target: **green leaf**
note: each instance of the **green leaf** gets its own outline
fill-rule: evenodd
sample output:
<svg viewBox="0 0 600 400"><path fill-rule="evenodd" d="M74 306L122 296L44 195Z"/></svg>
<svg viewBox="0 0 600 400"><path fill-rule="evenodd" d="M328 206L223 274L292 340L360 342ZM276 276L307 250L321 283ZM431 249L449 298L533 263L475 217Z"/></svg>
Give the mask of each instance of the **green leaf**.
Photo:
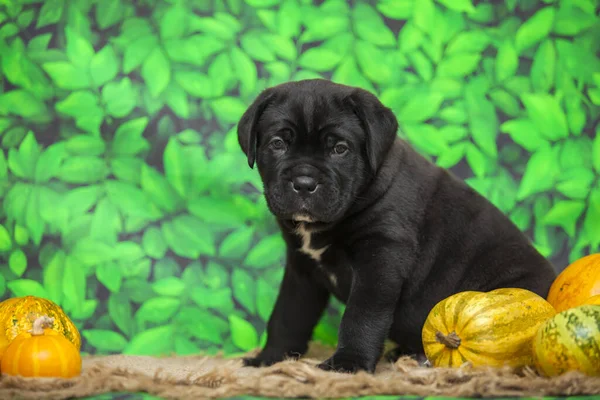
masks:
<svg viewBox="0 0 600 400"><path fill-rule="evenodd" d="M98 27L103 30L108 28L114 25L120 21L123 17L125 13L125 10L121 1L119 0L104 0L96 3L96 9L95 14Z"/></svg>
<svg viewBox="0 0 600 400"><path fill-rule="evenodd" d="M241 41L241 46L244 51L252 58L260 62L270 62L275 60L275 56L268 44L264 39L261 32L255 31L249 31L242 36Z"/></svg>
<svg viewBox="0 0 600 400"><path fill-rule="evenodd" d="M44 192L45 187L36 186L31 189L25 212L25 225L31 234L33 243L39 246L45 229L45 224L41 214L41 202L43 198L42 195Z"/></svg>
<svg viewBox="0 0 600 400"><path fill-rule="evenodd" d="M279 0L245 0L246 3L252 7L257 8L262 8L271 7L279 3L281 1Z"/></svg>
<svg viewBox="0 0 600 400"><path fill-rule="evenodd" d="M49 122L51 118L45 103L26 90L11 90L0 94L0 113L6 113L40 122Z"/></svg>
<svg viewBox="0 0 600 400"><path fill-rule="evenodd" d="M215 316L207 311L201 310L196 307L183 307L181 311L175 317L176 321L182 330L194 338L216 344L220 344L224 341L220 336L229 329L228 323ZM198 321L203 321L200 323L196 322Z"/></svg>
<svg viewBox="0 0 600 400"><path fill-rule="evenodd" d="M88 134L78 134L80 135L73 136L66 141L64 147L70 154L77 155L100 156L105 152L106 146L105 142L101 137L95 136Z"/></svg>
<svg viewBox="0 0 600 400"><path fill-rule="evenodd" d="M108 299L108 314L113 322L125 335L130 336L133 330L133 321L131 304L125 293L112 293Z"/></svg>
<svg viewBox="0 0 600 400"><path fill-rule="evenodd" d="M66 147L64 142L58 142L49 146L41 153L35 168L35 181L41 183L47 182L52 178L58 176L62 163L67 156Z"/></svg>
<svg viewBox="0 0 600 400"><path fill-rule="evenodd" d="M511 212L510 217L511 221L522 231L526 231L529 228L531 220L531 213L528 208L522 206L517 207Z"/></svg>
<svg viewBox="0 0 600 400"><path fill-rule="evenodd" d="M121 272L119 267L116 263L108 262L99 265L96 269L96 277L100 283L101 283L108 289L112 292L119 292L120 288L121 288L122 278Z"/></svg>
<svg viewBox="0 0 600 400"><path fill-rule="evenodd" d="M189 18L189 29L190 33L199 31L205 33L222 40L228 41L234 39L236 33L227 23L216 18L206 17L200 17L192 14Z"/></svg>
<svg viewBox="0 0 600 400"><path fill-rule="evenodd" d="M519 64L519 60L517 52L511 40L506 40L499 46L496 58L496 81L501 82L515 75Z"/></svg>
<svg viewBox="0 0 600 400"><path fill-rule="evenodd" d="M568 96L565 100L565 104L568 124L570 130L573 135L578 136L581 134L587 122L586 109L583 107L581 97L578 95L574 95L572 96Z"/></svg>
<svg viewBox="0 0 600 400"><path fill-rule="evenodd" d="M90 72L92 80L96 86L101 86L113 79L114 79L119 71L119 62L115 53L111 45L107 45L92 57L90 65Z"/></svg>
<svg viewBox="0 0 600 400"><path fill-rule="evenodd" d="M53 254L49 261L43 267L43 284L46 289L47 287L48 299L58 304L61 304L63 295L62 284L62 278L64 271L65 254L61 249Z"/></svg>
<svg viewBox="0 0 600 400"><path fill-rule="evenodd" d="M538 94L522 94L521 99L526 109L530 119L534 122L542 136L547 139L553 141L568 137L568 129L566 117L557 99L548 93L540 93Z"/></svg>
<svg viewBox="0 0 600 400"><path fill-rule="evenodd" d="M555 181L559 171L557 160L557 153L555 149L549 146L545 146L540 148L532 154L528 162L518 190L517 199L520 201L534 194L548 190L554 187Z"/></svg>
<svg viewBox="0 0 600 400"><path fill-rule="evenodd" d="M298 62L301 67L318 71L330 71L337 65L338 65L342 58L342 54L336 53L335 51L320 47L315 47L307 50L301 55Z"/></svg>
<svg viewBox="0 0 600 400"><path fill-rule="evenodd" d="M0 252L6 252L12 249L12 240L10 235L8 231L4 225L0 225Z"/></svg>
<svg viewBox="0 0 600 400"><path fill-rule="evenodd" d="M398 117L403 123L412 122L423 122L433 117L438 111L444 99L441 94L428 90L425 91L417 92L404 106L401 110Z"/></svg>
<svg viewBox="0 0 600 400"><path fill-rule="evenodd" d="M76 125L82 129L94 134L98 135L100 131L100 127L104 118L104 112L98 105L98 99L96 95L90 91L76 91L71 93L63 100L56 103L56 110L59 112L72 117L76 120Z"/></svg>
<svg viewBox="0 0 600 400"><path fill-rule="evenodd" d="M228 235L223 241L219 250L219 256L226 258L241 258L247 253L251 245L254 233L254 229L248 227L244 227L237 230Z"/></svg>
<svg viewBox="0 0 600 400"><path fill-rule="evenodd" d="M144 192L135 186L125 182L109 180L105 182L107 193L112 202L118 207L123 214L129 217L137 217L152 220L160 218L161 214L159 210L152 203Z"/></svg>
<svg viewBox="0 0 600 400"><path fill-rule="evenodd" d="M546 214L542 222L548 225L559 226L563 228L567 234L571 237L575 236L576 224L586 207L585 202L584 201L570 200L563 200L555 203L551 210Z"/></svg>
<svg viewBox="0 0 600 400"><path fill-rule="evenodd" d="M409 53L419 48L423 42L426 37L422 30L414 25L411 21L407 21L400 31L399 36L399 47L401 51L405 53Z"/></svg>
<svg viewBox="0 0 600 400"><path fill-rule="evenodd" d="M181 215L168 222L162 223L162 232L165 240L174 253L180 256L195 259L202 255L214 256L216 252L213 236L208 229L200 220L193 216L189 215Z"/></svg>
<svg viewBox="0 0 600 400"><path fill-rule="evenodd" d="M98 240L109 244L113 244L117 242L117 238L122 229L122 222L121 217L115 205L107 198L102 198L97 204L94 211L90 227L90 238Z"/></svg>
<svg viewBox="0 0 600 400"><path fill-rule="evenodd" d="M35 172L35 168L40 152L39 146L34 135L30 130L21 143L18 151L15 149L9 149L8 166L15 175L22 178L33 179Z"/></svg>
<svg viewBox="0 0 600 400"><path fill-rule="evenodd" d="M274 265L282 259L283 255L284 242L280 234L273 234L262 239L258 243L248 254L244 262L244 264L254 268L263 268Z"/></svg>
<svg viewBox="0 0 600 400"><path fill-rule="evenodd" d="M592 246L597 247L600 243L600 224L596 221L600 221L600 189L596 188L591 191L589 198L587 209L583 224L583 230L587 236L590 240Z"/></svg>
<svg viewBox="0 0 600 400"><path fill-rule="evenodd" d="M243 209L240 209L239 204L234 197L227 199L221 199L205 197L198 197L188 202L188 208L191 213L207 224L230 227L236 227L243 224L247 218Z"/></svg>
<svg viewBox="0 0 600 400"><path fill-rule="evenodd" d="M458 33L454 38L450 40L446 49L445 54L450 55L462 53L481 53L491 44L491 38L485 31L479 30L468 30L463 32Z"/></svg>
<svg viewBox="0 0 600 400"><path fill-rule="evenodd" d="M135 317L137 320L155 323L162 323L168 321L177 311L181 305L181 300L170 297L156 297L144 302L136 313Z"/></svg>
<svg viewBox="0 0 600 400"><path fill-rule="evenodd" d="M5 284L8 288L13 294L14 297L34 296L43 298L47 299L48 295L47 291L43 288L39 282L29 279L17 279Z"/></svg>
<svg viewBox="0 0 600 400"><path fill-rule="evenodd" d="M172 276L170 277L164 278L157 281L152 284L152 289L158 294L162 296L171 296L178 297L182 295L186 288L185 283L180 279L176 277Z"/></svg>
<svg viewBox="0 0 600 400"><path fill-rule="evenodd" d="M509 134L515 143L516 143L528 151L533 152L542 147L547 145L548 143L541 135L535 124L529 119L522 118L520 119L515 119L504 122L500 127L500 131Z"/></svg>
<svg viewBox="0 0 600 400"><path fill-rule="evenodd" d="M413 15L414 0L382 0L377 2L377 9L384 15L389 18L393 19L402 20L408 19Z"/></svg>
<svg viewBox="0 0 600 400"><path fill-rule="evenodd" d="M174 331L174 325L166 325L145 330L134 336L124 349L122 354L137 355L143 355L156 356L171 353L173 346L172 339Z"/></svg>
<svg viewBox="0 0 600 400"><path fill-rule="evenodd" d="M124 51L123 60L123 73L128 74L144 63L153 50L157 49L158 40L155 35L144 35L128 43Z"/></svg>
<svg viewBox="0 0 600 400"><path fill-rule="evenodd" d="M279 34L285 37L297 37L300 33L300 22L301 10L296 0L283 0L276 15L276 20L277 30Z"/></svg>
<svg viewBox="0 0 600 400"><path fill-rule="evenodd" d="M255 64L246 53L237 47L233 47L230 52L231 61L235 73L240 82L240 91L242 96L246 96L254 92L257 82L257 69Z"/></svg>
<svg viewBox="0 0 600 400"><path fill-rule="evenodd" d="M461 12L471 13L475 12L475 8L472 3L472 0L436 0L441 4L448 8L450 10Z"/></svg>
<svg viewBox="0 0 600 400"><path fill-rule="evenodd" d="M165 93L165 100L167 104L176 115L181 118L187 119L190 115L190 108L186 92L179 85L174 82L172 82L167 89Z"/></svg>
<svg viewBox="0 0 600 400"><path fill-rule="evenodd" d="M64 0L47 0L44 1L37 19L36 25L36 29L38 29L52 24L56 24L60 19L63 13L64 5Z"/></svg>
<svg viewBox="0 0 600 400"><path fill-rule="evenodd" d="M66 159L62 165L59 172L59 178L63 181L69 183L81 184L98 182L106 178L109 172L105 160L92 156L73 156Z"/></svg>
<svg viewBox="0 0 600 400"><path fill-rule="evenodd" d="M183 148L176 138L172 137L167 144L163 155L165 176L171 185L179 194L181 196L185 198L189 187L187 181L187 173L188 167Z"/></svg>
<svg viewBox="0 0 600 400"><path fill-rule="evenodd" d="M434 23L436 11L436 8L433 0L422 0L414 2L413 14L412 16L414 24L424 32L429 32L433 31L434 27Z"/></svg>
<svg viewBox="0 0 600 400"><path fill-rule="evenodd" d="M405 124L403 128L410 143L420 152L436 156L442 155L445 151L448 151L448 145L445 138L439 134L437 129L433 125L420 123L418 124Z"/></svg>
<svg viewBox="0 0 600 400"><path fill-rule="evenodd" d="M356 59L362 71L367 78L376 83L381 84L387 83L393 77L393 72L389 64L379 62L385 57L382 51L372 44L368 42L359 40L355 44L355 51Z"/></svg>
<svg viewBox="0 0 600 400"><path fill-rule="evenodd" d="M256 298L257 306L258 313L263 321L268 321L276 300L278 293L275 287L271 286L265 279L259 278L257 282L257 294Z"/></svg>
<svg viewBox="0 0 600 400"><path fill-rule="evenodd" d="M465 100L467 111L469 118L469 125L472 137L477 145L489 156L493 157L497 157L497 148L496 139L498 131L498 120L494 106L484 95L480 93L472 80L465 90Z"/></svg>
<svg viewBox="0 0 600 400"><path fill-rule="evenodd" d="M144 233L142 241L142 245L146 254L151 257L155 259L161 259L165 254L167 249L167 245L161 232L158 228L154 227L149 227Z"/></svg>
<svg viewBox="0 0 600 400"><path fill-rule="evenodd" d="M485 176L490 171L489 164L490 164L486 156L474 145L469 143L466 148L466 155L467 161L473 172L476 177L480 178Z"/></svg>
<svg viewBox="0 0 600 400"><path fill-rule="evenodd" d="M160 34L163 40L182 37L185 33L187 26L187 21L188 11L183 7L178 5L174 5L167 10L160 21Z"/></svg>
<svg viewBox="0 0 600 400"><path fill-rule="evenodd" d="M552 87L554 82L556 53L552 40L545 40L540 45L536 51L531 69L531 80L534 90L541 92L549 92Z"/></svg>
<svg viewBox="0 0 600 400"><path fill-rule="evenodd" d="M171 68L169 60L166 57L163 51L157 46L148 56L143 63L141 71L141 75L145 82L152 97L156 97L162 93L167 87L171 79Z"/></svg>
<svg viewBox="0 0 600 400"><path fill-rule="evenodd" d="M16 249L11 252L8 262L10 270L18 277L21 277L24 273L27 267L28 261L27 263L27 258L24 252L20 249Z"/></svg>
<svg viewBox="0 0 600 400"><path fill-rule="evenodd" d="M307 16L305 20L306 28L299 39L304 42L311 42L318 41L330 38L340 33L348 31L349 20L346 15L335 14L331 13L323 14L315 10L318 14L314 15L318 18L311 18Z"/></svg>
<svg viewBox="0 0 600 400"><path fill-rule="evenodd" d="M70 26L66 26L65 28L66 48L65 48L67 56L73 65L83 67L87 67L90 63L95 53L92 44L82 35Z"/></svg>
<svg viewBox="0 0 600 400"><path fill-rule="evenodd" d="M234 311L235 306L232 299L231 287L224 287L215 289L199 286L194 289L191 296L195 303L202 308L207 309L213 309L224 315L227 315Z"/></svg>
<svg viewBox="0 0 600 400"><path fill-rule="evenodd" d="M223 97L211 101L211 107L218 119L223 123L237 123L248 106L237 97Z"/></svg>
<svg viewBox="0 0 600 400"><path fill-rule="evenodd" d="M509 116L515 117L521 114L521 108L520 104L516 98L506 91L502 89L493 89L488 93L490 98L496 107Z"/></svg>
<svg viewBox="0 0 600 400"><path fill-rule="evenodd" d="M577 167L573 168L569 168L561 171L559 178L559 182L556 186L556 190L565 196L574 199L585 200L588 196L591 186L595 179L595 175L594 172L584 167Z"/></svg>
<svg viewBox="0 0 600 400"><path fill-rule="evenodd" d="M466 150L466 143L458 143L453 145L445 152L440 155L436 160L437 165L443 168L450 168L458 164L465 154Z"/></svg>
<svg viewBox="0 0 600 400"><path fill-rule="evenodd" d="M595 137L593 142L592 153L592 162L595 169L599 174L600 172L600 125L599 123L596 127Z"/></svg>
<svg viewBox="0 0 600 400"><path fill-rule="evenodd" d="M44 63L42 67L44 70L50 77L58 88L69 90L77 90L89 88L91 85L91 77L87 70L72 64L66 61L53 61Z"/></svg>
<svg viewBox="0 0 600 400"><path fill-rule="evenodd" d="M235 315L229 315L229 321L232 341L237 347L244 351L248 351L252 350L258 346L258 335L255 329L251 323Z"/></svg>
<svg viewBox="0 0 600 400"><path fill-rule="evenodd" d="M424 55L422 51L416 50L418 51L411 52L408 56L411 63L414 67L416 71L421 77L425 81L430 81L433 77L434 72L432 64L428 57ZM442 92L437 94L443 96Z"/></svg>
<svg viewBox="0 0 600 400"><path fill-rule="evenodd" d="M451 55L443 59L438 65L437 72L439 77L449 77L460 78L470 74L476 70L481 60L481 55L473 53L458 53L460 54Z"/></svg>
<svg viewBox="0 0 600 400"><path fill-rule="evenodd" d="M147 117L142 117L125 122L117 128L112 144L112 150L115 155L135 155L141 152L148 150L150 146L147 140L143 136L144 131L149 121Z"/></svg>
<svg viewBox="0 0 600 400"><path fill-rule="evenodd" d="M127 340L120 334L109 330L93 329L82 330L82 335L91 346L101 351L112 352L119 352L123 350L127 344Z"/></svg>
<svg viewBox="0 0 600 400"><path fill-rule="evenodd" d="M174 72L174 79L180 87L181 87L189 94L194 97L205 98L212 97L214 92L213 85L209 77L203 73L192 71L179 70Z"/></svg>
<svg viewBox="0 0 600 400"><path fill-rule="evenodd" d="M65 264L63 272L62 282L63 294L63 303L66 313L72 312L75 313L80 311L85 300L86 288L86 281L84 271L78 263L71 257L67 256L65 260Z"/></svg>
<svg viewBox="0 0 600 400"><path fill-rule="evenodd" d="M365 3L358 3L353 7L353 11L354 29L358 37L377 46L386 47L394 46L396 42L393 32L385 24L382 17L369 5Z"/></svg>
<svg viewBox="0 0 600 400"><path fill-rule="evenodd" d="M237 301L248 310L253 315L256 311L256 305L255 301L256 295L256 285L254 280L250 274L244 270L239 268L235 268L232 274L232 283L233 293Z"/></svg>
<svg viewBox="0 0 600 400"><path fill-rule="evenodd" d="M520 52L531 47L548 36L552 28L555 17L555 9L552 7L544 7L538 11L520 26L516 34L515 41L515 45L517 52Z"/></svg>
<svg viewBox="0 0 600 400"><path fill-rule="evenodd" d="M145 164L143 163L141 173L141 187L158 206L167 212L175 212L182 200L177 193L171 186L164 176Z"/></svg>

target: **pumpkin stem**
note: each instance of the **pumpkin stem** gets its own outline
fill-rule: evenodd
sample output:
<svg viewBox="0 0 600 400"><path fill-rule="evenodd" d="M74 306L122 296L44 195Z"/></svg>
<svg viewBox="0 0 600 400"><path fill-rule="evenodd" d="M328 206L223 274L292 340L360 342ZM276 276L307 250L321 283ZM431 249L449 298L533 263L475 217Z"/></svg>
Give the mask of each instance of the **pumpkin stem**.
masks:
<svg viewBox="0 0 600 400"><path fill-rule="evenodd" d="M451 349L456 349L460 346L461 342L461 338L457 335L455 331L454 331L447 335L444 335L442 332L438 331L435 336L436 336L436 340L440 343Z"/></svg>
<svg viewBox="0 0 600 400"><path fill-rule="evenodd" d="M52 327L54 322L54 318L51 318L46 315L39 317L34 321L32 329L29 332L34 336L39 336L44 334L44 328L50 328Z"/></svg>

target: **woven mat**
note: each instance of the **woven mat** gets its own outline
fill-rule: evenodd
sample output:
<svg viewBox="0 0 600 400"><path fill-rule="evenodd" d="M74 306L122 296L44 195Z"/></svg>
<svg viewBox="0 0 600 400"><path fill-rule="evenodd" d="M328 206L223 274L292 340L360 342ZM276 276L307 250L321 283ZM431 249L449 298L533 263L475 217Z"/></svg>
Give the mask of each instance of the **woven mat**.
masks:
<svg viewBox="0 0 600 400"><path fill-rule="evenodd" d="M412 359L402 359L394 364L381 362L375 374L359 373L355 375L326 372L316 369L315 364L329 355L332 351L314 346L306 357L300 361L288 361L266 368L242 368L240 360L220 357L189 356L185 357L154 357L118 355L85 358L82 376L69 380L45 379L26 379L11 377L0 377L0 400L12 399L27 400L77 398L113 392L144 392L167 399L182 399L223 398L245 395L282 398L289 397L331 398L382 395L450 396L461 397L505 397L600 395L600 378L587 377L577 373L570 373L554 379L544 379L527 370L516 373L508 370L463 368L457 369L439 369L420 367Z"/></svg>

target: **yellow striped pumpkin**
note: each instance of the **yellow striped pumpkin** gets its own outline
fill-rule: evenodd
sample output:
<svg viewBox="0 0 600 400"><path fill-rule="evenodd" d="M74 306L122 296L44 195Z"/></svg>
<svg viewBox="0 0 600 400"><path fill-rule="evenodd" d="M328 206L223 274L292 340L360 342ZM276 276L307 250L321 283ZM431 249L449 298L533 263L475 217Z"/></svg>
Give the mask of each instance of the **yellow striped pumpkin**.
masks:
<svg viewBox="0 0 600 400"><path fill-rule="evenodd" d="M0 358L8 345L21 333L32 329L33 322L38 318L44 315L54 318L54 323L52 329L66 337L79 351L81 344L81 338L79 332L73 323L64 312L61 307L49 300L33 296L20 297L10 298L0 303Z"/></svg>
<svg viewBox="0 0 600 400"><path fill-rule="evenodd" d="M532 356L532 340L541 324L556 313L551 304L541 297L530 291L517 288L504 288L487 292L467 291L458 293L439 302L430 312L423 328L422 339L425 353L430 363L435 367L458 367L469 361L473 366L509 366L516 367L533 364Z"/></svg>
<svg viewBox="0 0 600 400"><path fill-rule="evenodd" d="M559 313L544 323L539 329L534 340L534 356L535 366L541 374L548 376L556 376L568 371L576 370L592 376L600 376L600 305L582 305Z"/></svg>

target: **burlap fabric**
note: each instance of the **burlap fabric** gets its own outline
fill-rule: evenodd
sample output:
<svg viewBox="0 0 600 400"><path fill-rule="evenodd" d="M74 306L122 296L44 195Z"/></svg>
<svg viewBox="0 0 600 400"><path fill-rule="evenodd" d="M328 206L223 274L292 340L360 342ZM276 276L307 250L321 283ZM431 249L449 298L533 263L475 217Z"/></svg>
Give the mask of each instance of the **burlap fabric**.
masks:
<svg viewBox="0 0 600 400"><path fill-rule="evenodd" d="M300 361L287 361L268 368L255 369L242 367L239 359L229 359L221 357L151 357L118 355L85 358L82 375L73 380L0 378L0 399L38 400L43 399L70 399L112 392L144 392L167 399L183 399L224 398L243 395L264 396L279 398L292 397L330 398L375 395L401 395L475 397L491 397L600 395L600 378L587 377L577 373L570 373L554 379L546 379L538 376L530 370L516 371L493 369L475 369L467 366L459 369L438 369L421 367L412 359L402 359L393 364L382 361L374 375L363 373L353 375L325 372L316 368L315 364L329 355L332 350L314 346L306 358Z"/></svg>

